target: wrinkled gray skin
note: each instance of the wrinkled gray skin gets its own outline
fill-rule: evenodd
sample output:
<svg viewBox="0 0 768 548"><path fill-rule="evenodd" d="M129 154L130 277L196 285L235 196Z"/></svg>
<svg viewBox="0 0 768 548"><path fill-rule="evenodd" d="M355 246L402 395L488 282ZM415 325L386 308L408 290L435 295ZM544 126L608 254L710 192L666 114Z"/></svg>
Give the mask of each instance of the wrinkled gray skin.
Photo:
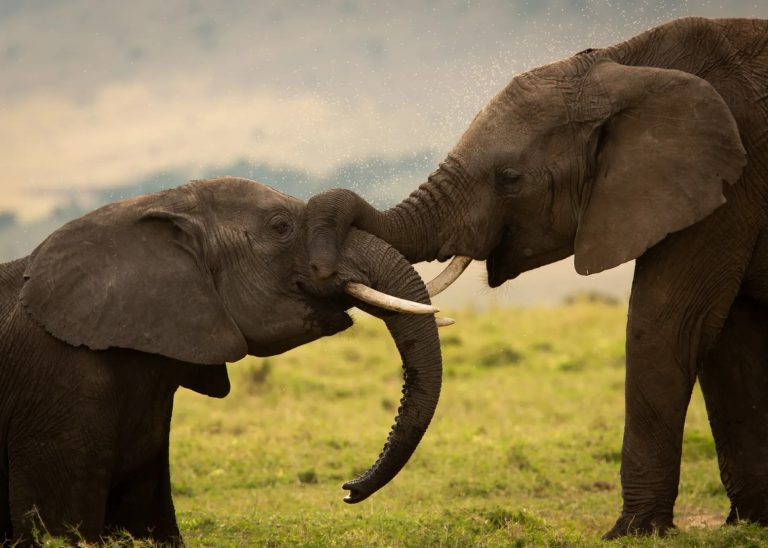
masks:
<svg viewBox="0 0 768 548"><path fill-rule="evenodd" d="M768 523L768 396L763 392L751 399L753 413L746 413L739 394L754 394L752 382L762 385L768 358L754 359L764 349L765 321L760 324L761 335L745 336L743 350L717 339L726 325L730 339L748 322L747 315L730 311L735 300L764 317L768 301L768 24L763 20L713 20L690 18L668 23L615 46L586 52L515 77L474 119L457 145L427 182L396 207L379 213L349 191L335 190L315 197L307 204L311 265L318 280L334 274L337 249L350 223L384 239L413 262L465 255L487 262L488 282L493 288L527 271L575 254L576 271L588 275L637 258L627 328L626 418L621 469L623 512L606 537L673 528L673 506L677 496L684 420L694 382L700 374L717 445L721 475L732 504L730 517Z"/></svg>
<svg viewBox="0 0 768 548"><path fill-rule="evenodd" d="M230 389L225 363L247 355L273 355L351 326L346 309L358 303L341 292L346 281L357 281L401 297L429 302L423 283L403 257L379 239L357 231L344 249L339 274L320 290L309 280L303 224L305 203L246 179L225 178L194 182L176 189L110 204L60 228L26 258L0 265L0 539L30 539L33 506L50 532L65 535L67 525L76 525L88 541L117 528L162 542L180 543L170 491L168 440L174 392L180 385L213 397L224 397ZM408 380L398 418L379 461L358 483L358 496L367 496L390 480L407 461L427 427L435 407L440 386L441 360L435 322L431 316L398 315L370 310L384 319L401 353Z"/></svg>

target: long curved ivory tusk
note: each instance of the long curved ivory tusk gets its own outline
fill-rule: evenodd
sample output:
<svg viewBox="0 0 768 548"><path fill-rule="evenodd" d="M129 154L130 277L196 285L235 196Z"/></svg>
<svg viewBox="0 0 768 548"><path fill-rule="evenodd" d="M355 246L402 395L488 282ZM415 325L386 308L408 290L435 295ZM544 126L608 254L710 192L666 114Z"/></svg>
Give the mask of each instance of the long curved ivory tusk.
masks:
<svg viewBox="0 0 768 548"><path fill-rule="evenodd" d="M469 257L456 255L446 268L435 278L426 284L426 288L431 298L440 293L452 284L466 269L473 260Z"/></svg>
<svg viewBox="0 0 768 548"><path fill-rule="evenodd" d="M389 295L373 289L363 284L352 282L348 282L345 287L345 291L352 296L377 307L398 312L404 312L416 314L433 314L439 312L439 308L429 305L418 303Z"/></svg>
<svg viewBox="0 0 768 548"><path fill-rule="evenodd" d="M447 317L436 317L435 319L437 327L446 327L455 324L455 320L451 318Z"/></svg>

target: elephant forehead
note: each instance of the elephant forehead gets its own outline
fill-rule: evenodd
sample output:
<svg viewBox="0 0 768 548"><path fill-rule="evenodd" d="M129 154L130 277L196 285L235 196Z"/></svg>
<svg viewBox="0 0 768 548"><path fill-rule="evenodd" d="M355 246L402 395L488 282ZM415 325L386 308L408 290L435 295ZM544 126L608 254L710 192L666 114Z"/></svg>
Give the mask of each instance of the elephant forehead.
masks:
<svg viewBox="0 0 768 548"><path fill-rule="evenodd" d="M223 177L199 182L199 188L208 194L207 198L218 213L233 213L243 210L249 210L268 211L281 208L293 211L298 211L304 208L305 204L300 200L259 182L243 178L229 177Z"/></svg>
<svg viewBox="0 0 768 548"><path fill-rule="evenodd" d="M521 77L516 78L481 110L470 125L460 142L460 146L476 145L482 147L502 141L504 148L524 147L531 136L548 128L561 126L568 121L568 112L566 108L563 91L556 81L541 78Z"/></svg>

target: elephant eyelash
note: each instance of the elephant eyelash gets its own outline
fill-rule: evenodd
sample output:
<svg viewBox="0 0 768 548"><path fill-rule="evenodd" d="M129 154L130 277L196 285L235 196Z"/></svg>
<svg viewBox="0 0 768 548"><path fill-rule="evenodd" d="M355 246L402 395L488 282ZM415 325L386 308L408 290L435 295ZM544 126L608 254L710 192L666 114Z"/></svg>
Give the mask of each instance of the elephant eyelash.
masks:
<svg viewBox="0 0 768 548"><path fill-rule="evenodd" d="M519 193L521 189L518 183L522 177L522 173L512 168L507 168L497 173L496 180L502 195L513 196Z"/></svg>
<svg viewBox="0 0 768 548"><path fill-rule="evenodd" d="M507 180L505 181L509 183L517 181L522 175L522 173L512 168L507 168L502 171L502 176Z"/></svg>

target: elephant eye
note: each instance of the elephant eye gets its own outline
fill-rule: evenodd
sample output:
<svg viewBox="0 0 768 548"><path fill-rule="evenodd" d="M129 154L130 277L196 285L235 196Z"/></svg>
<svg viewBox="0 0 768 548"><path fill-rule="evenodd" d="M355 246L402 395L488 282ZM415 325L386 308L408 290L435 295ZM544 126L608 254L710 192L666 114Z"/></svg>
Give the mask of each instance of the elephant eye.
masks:
<svg viewBox="0 0 768 548"><path fill-rule="evenodd" d="M522 173L513 168L506 168L496 173L496 182L502 195L514 195L519 191L519 187L518 183L522 176Z"/></svg>
<svg viewBox="0 0 768 548"><path fill-rule="evenodd" d="M283 238L287 237L291 234L293 227L291 220L287 217L283 215L277 215L271 219L269 225L271 231L275 234Z"/></svg>
<svg viewBox="0 0 768 548"><path fill-rule="evenodd" d="M501 175L503 178L505 183L511 183L516 181L520 178L522 174L518 171L512 168L509 168L502 170Z"/></svg>
<svg viewBox="0 0 768 548"><path fill-rule="evenodd" d="M501 197L510 198L515 198L524 193L526 188L526 184L523 184L524 174L513 168L506 168L497 172L496 179L497 191Z"/></svg>

